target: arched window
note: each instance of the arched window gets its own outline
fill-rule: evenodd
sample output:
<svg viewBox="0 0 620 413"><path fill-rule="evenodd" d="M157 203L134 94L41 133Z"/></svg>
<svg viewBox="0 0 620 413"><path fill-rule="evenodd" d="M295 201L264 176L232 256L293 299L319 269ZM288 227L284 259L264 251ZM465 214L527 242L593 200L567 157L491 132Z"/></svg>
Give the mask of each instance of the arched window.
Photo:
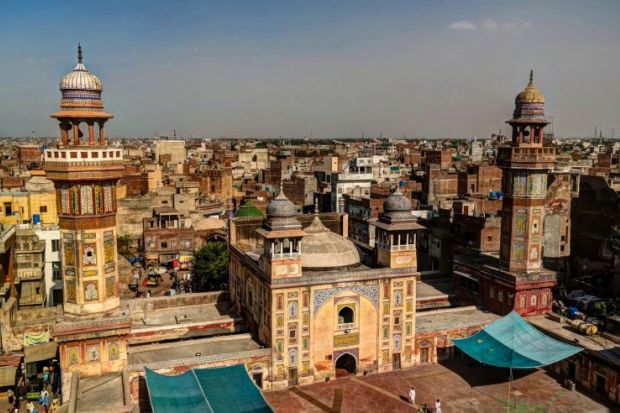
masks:
<svg viewBox="0 0 620 413"><path fill-rule="evenodd" d="M339 324L346 324L353 323L354 321L354 312L350 307L346 306L339 311L338 316L338 320Z"/></svg>

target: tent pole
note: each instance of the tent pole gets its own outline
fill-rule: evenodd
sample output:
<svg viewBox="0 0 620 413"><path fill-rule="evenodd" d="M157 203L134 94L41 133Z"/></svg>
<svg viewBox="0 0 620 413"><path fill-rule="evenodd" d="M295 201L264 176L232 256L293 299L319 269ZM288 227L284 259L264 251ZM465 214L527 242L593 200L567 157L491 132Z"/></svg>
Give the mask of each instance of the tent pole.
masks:
<svg viewBox="0 0 620 413"><path fill-rule="evenodd" d="M510 412L511 398L511 387L513 376L512 367L510 367L509 379L508 394L507 412Z"/></svg>

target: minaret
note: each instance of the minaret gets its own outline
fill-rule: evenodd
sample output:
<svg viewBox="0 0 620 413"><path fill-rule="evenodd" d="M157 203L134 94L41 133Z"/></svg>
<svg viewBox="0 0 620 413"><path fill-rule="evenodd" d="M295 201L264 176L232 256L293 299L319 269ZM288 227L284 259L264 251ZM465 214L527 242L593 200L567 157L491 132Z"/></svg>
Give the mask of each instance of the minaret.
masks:
<svg viewBox="0 0 620 413"><path fill-rule="evenodd" d="M500 257L500 267L513 273L531 273L542 269L543 230L548 171L553 169L555 162L555 149L551 147L544 147L543 130L549 122L544 114L544 95L534 86L532 70L527 87L516 97L513 118L506 122L512 127L512 141L510 146L498 148L497 165L503 169L503 179L502 186L503 194Z"/></svg>
<svg viewBox="0 0 620 413"><path fill-rule="evenodd" d="M300 277L302 273L301 245L303 236L306 235L297 217L298 213L296 205L285 196L281 185L280 192L276 198L271 201L267 209L267 215L262 228L257 229L257 233L264 239L263 245L264 249L259 260L259 264L263 271L272 278L279 278Z"/></svg>
<svg viewBox="0 0 620 413"><path fill-rule="evenodd" d="M383 205L383 212L375 223L376 230L375 239L375 246L377 263L385 267L394 268L410 268L414 271L417 271L417 263L416 232L425 228L418 224L416 218L411 214L412 208L411 202L397 187L393 194L386 198Z"/></svg>
<svg viewBox="0 0 620 413"><path fill-rule="evenodd" d="M64 76L60 83L61 99L61 111L51 114L52 118L58 119L60 128L60 141L57 148L45 150L44 165L48 178L53 181L56 189L61 235L61 251L63 259L64 303L64 313L71 316L107 313L119 307L119 292L116 237L116 183L123 175L124 169L122 151L105 146L104 123L114 116L103 111L101 81L84 67L81 45L78 45L77 64L71 72ZM79 127L85 123L88 135L83 134ZM95 138L95 125L98 125L98 139ZM68 138L72 130L72 140Z"/></svg>

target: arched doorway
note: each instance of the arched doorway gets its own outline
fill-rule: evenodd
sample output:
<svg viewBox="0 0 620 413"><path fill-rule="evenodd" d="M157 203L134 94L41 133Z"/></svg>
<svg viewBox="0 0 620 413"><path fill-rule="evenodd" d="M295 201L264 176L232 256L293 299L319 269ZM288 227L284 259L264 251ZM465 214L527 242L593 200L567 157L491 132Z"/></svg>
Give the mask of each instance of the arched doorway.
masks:
<svg viewBox="0 0 620 413"><path fill-rule="evenodd" d="M344 353L337 359L336 364L336 375L337 377L341 376L345 376L351 374L356 374L356 360L354 356L348 353Z"/></svg>

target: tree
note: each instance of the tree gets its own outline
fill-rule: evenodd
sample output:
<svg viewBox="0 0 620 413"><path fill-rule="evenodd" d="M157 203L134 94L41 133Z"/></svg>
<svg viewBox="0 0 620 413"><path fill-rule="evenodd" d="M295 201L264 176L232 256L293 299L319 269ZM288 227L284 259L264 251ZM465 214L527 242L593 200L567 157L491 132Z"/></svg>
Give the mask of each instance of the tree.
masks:
<svg viewBox="0 0 620 413"><path fill-rule="evenodd" d="M130 237L127 235L123 235L118 237L117 238L117 245L118 253L123 256L128 258L131 254L131 245L132 243Z"/></svg>
<svg viewBox="0 0 620 413"><path fill-rule="evenodd" d="M226 289L228 282L228 251L227 244L223 242L207 242L201 248L194 252L194 256L192 260L192 277L196 291L213 291Z"/></svg>
<svg viewBox="0 0 620 413"><path fill-rule="evenodd" d="M620 226L612 226L610 234L608 240L609 247L611 251L615 256L620 255Z"/></svg>

